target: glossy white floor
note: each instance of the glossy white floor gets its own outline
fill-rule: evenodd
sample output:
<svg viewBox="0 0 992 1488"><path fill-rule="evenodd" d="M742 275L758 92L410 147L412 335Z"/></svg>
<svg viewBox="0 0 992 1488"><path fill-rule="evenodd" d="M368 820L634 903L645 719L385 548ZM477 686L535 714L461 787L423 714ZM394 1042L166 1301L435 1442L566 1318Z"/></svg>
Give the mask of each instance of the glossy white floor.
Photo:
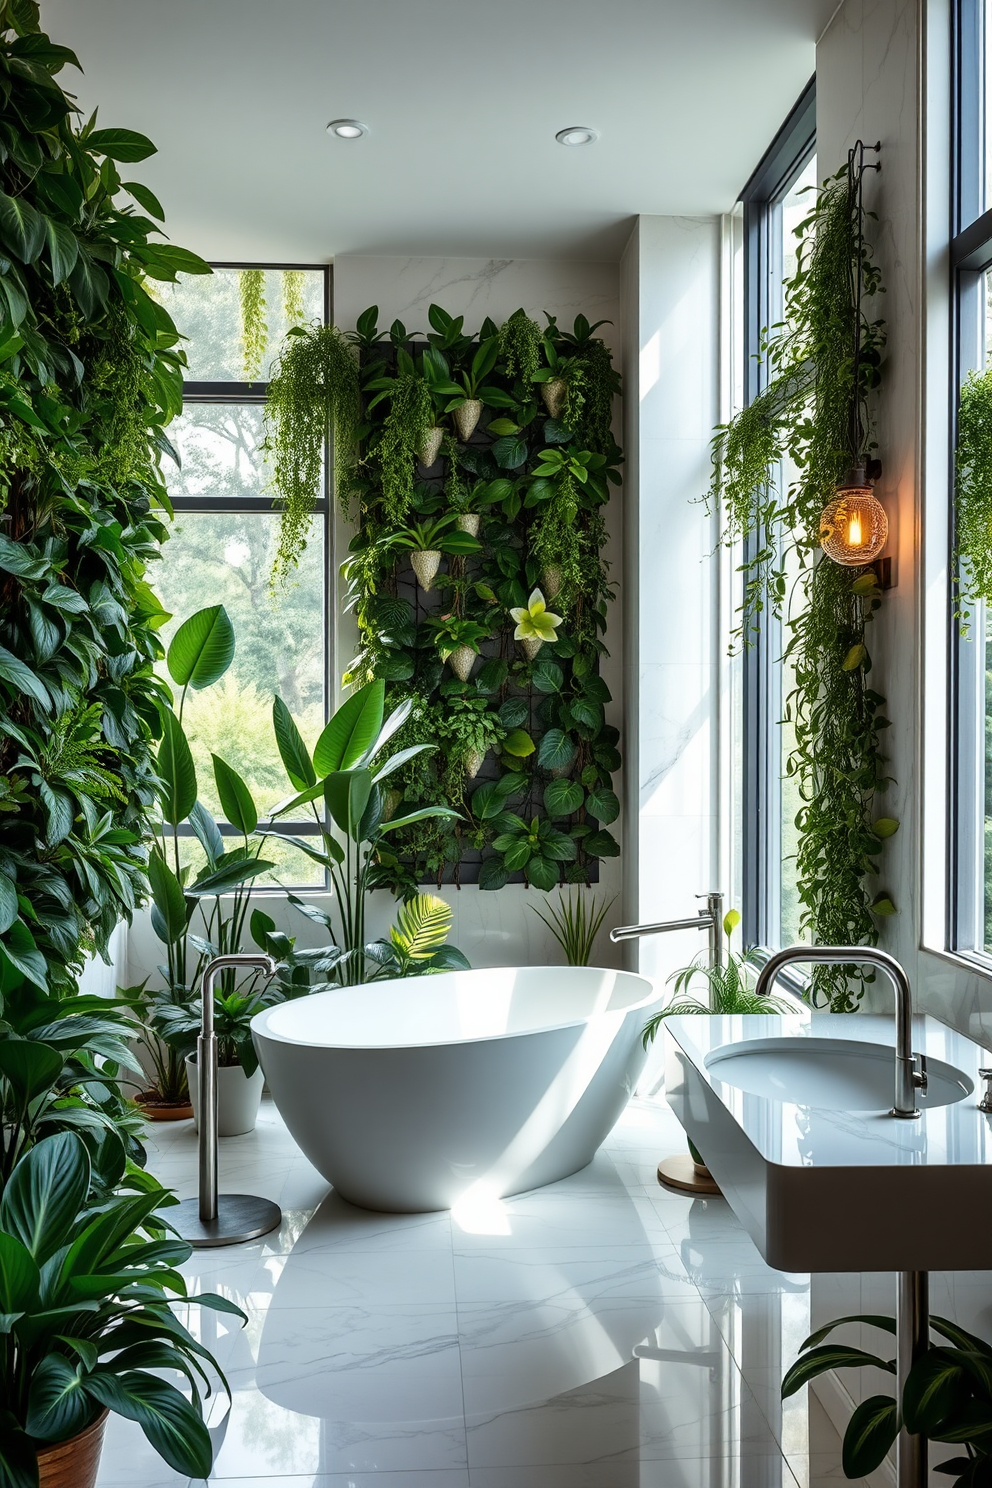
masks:
<svg viewBox="0 0 992 1488"><path fill-rule="evenodd" d="M593 1164L569 1180L471 1213L388 1216L355 1209L337 1198L300 1154L268 1101L255 1134L221 1142L222 1190L263 1193L284 1207L282 1230L255 1244L196 1254L186 1268L192 1291L216 1289L238 1301L250 1315L247 1329L234 1332L207 1312L192 1324L228 1372L234 1405L221 1394L209 1419L217 1450L213 1478L232 1488L802 1488L842 1480L836 1436L805 1392L782 1407L777 1386L808 1328L808 1278L769 1270L723 1200L692 1201L661 1190L654 1179L658 1156L684 1148L681 1130L664 1104L633 1102ZM186 1481L161 1464L136 1427L112 1418L99 1479L100 1488L186 1488ZM151 1168L185 1197L195 1190L195 1139L189 1123L153 1130Z"/></svg>

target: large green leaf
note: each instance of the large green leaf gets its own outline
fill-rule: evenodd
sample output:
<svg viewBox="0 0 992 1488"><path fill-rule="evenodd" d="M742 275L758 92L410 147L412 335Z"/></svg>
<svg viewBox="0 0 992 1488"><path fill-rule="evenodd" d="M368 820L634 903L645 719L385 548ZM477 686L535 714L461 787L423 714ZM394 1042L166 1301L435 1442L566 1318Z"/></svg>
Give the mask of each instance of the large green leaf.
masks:
<svg viewBox="0 0 992 1488"><path fill-rule="evenodd" d="M15 882L5 874L0 873L0 934L5 933L18 917L19 909Z"/></svg>
<svg viewBox="0 0 992 1488"><path fill-rule="evenodd" d="M296 791L302 791L315 784L317 777L307 749L297 726L285 703L278 696L273 699L273 727L279 753L291 783Z"/></svg>
<svg viewBox="0 0 992 1488"><path fill-rule="evenodd" d="M246 836L254 832L258 824L258 814L249 788L237 771L219 756L212 754L214 775L221 807L229 823Z"/></svg>
<svg viewBox="0 0 992 1488"><path fill-rule="evenodd" d="M198 690L214 684L224 675L233 660L235 649L235 635L231 621L223 605L215 605L196 612L179 627L168 649L167 664L171 678L179 686L190 686Z"/></svg>
<svg viewBox="0 0 992 1488"><path fill-rule="evenodd" d="M509 879L509 873L505 866L501 857L493 856L483 860L479 871L478 886L480 890L497 890L505 886Z"/></svg>
<svg viewBox="0 0 992 1488"><path fill-rule="evenodd" d="M163 735L158 750L157 769L162 782L160 797L163 818L169 825L176 826L187 818L197 800L197 777L191 750L179 720L171 710L165 710L162 717Z"/></svg>
<svg viewBox="0 0 992 1488"><path fill-rule="evenodd" d="M415 961L428 960L444 942L452 921L452 911L449 905L434 894L418 894L403 906L390 933L391 941L408 956Z"/></svg>
<svg viewBox="0 0 992 1488"><path fill-rule="evenodd" d="M8 1315L27 1311L36 1299L40 1275L38 1265L24 1244L14 1236L0 1232L0 1312Z"/></svg>
<svg viewBox="0 0 992 1488"><path fill-rule="evenodd" d="M64 1441L86 1428L96 1412L84 1389L81 1368L60 1354L50 1353L39 1363L32 1376L27 1408L26 1429L33 1438L43 1441Z"/></svg>
<svg viewBox="0 0 992 1488"><path fill-rule="evenodd" d="M914 1364L906 1381L903 1396L903 1409L908 1431L932 1437L940 1436L943 1425L953 1413L957 1403L967 1396L969 1380L968 1373L964 1367L962 1351L940 1346L932 1348Z"/></svg>
<svg viewBox="0 0 992 1488"><path fill-rule="evenodd" d="M78 260L79 246L75 235L67 225L44 218L45 239L53 280L56 285L68 278Z"/></svg>
<svg viewBox="0 0 992 1488"><path fill-rule="evenodd" d="M589 793L586 803L586 809L589 815L603 823L609 824L616 820L619 815L620 807L619 799L613 791L606 788L598 787Z"/></svg>
<svg viewBox="0 0 992 1488"><path fill-rule="evenodd" d="M328 723L317 742L313 755L313 766L319 777L351 769L363 762L367 753L379 737L383 720L385 684L381 678L367 684L355 692L337 711Z"/></svg>
<svg viewBox="0 0 992 1488"><path fill-rule="evenodd" d="M585 794L581 785L566 778L551 780L544 789L544 805L549 817L560 817L571 815L582 806Z"/></svg>
<svg viewBox="0 0 992 1488"><path fill-rule="evenodd" d="M42 989L47 988L47 969L44 957L27 925L21 920L17 920L9 928L0 944L0 969L5 961L23 977Z"/></svg>
<svg viewBox="0 0 992 1488"><path fill-rule="evenodd" d="M384 833L401 828L419 821L429 819L438 819L453 820L460 819L460 813L451 808L438 806L432 807L420 808L401 817L391 819L381 824L380 831Z"/></svg>
<svg viewBox="0 0 992 1488"><path fill-rule="evenodd" d="M183 890L176 876L156 847L149 854L148 873L153 905L158 912L163 933L162 937L167 944L176 943L186 932L188 922L187 905Z"/></svg>
<svg viewBox="0 0 992 1488"><path fill-rule="evenodd" d="M199 1479L208 1478L212 1467L213 1453L209 1436L201 1416L175 1387L161 1380L137 1371L128 1371L117 1377L110 1365L93 1372L86 1379L86 1389L92 1397L118 1414L137 1422L154 1448L175 1471Z"/></svg>
<svg viewBox="0 0 992 1488"><path fill-rule="evenodd" d="M538 750L538 762L543 768L551 770L566 770L575 758L576 746L573 740L559 728L550 728L542 737Z"/></svg>
<svg viewBox="0 0 992 1488"><path fill-rule="evenodd" d="M559 872L556 864L540 854L534 854L527 863L525 869L525 874L529 883L533 886L547 892L553 889L559 881Z"/></svg>
<svg viewBox="0 0 992 1488"><path fill-rule="evenodd" d="M899 1427L896 1403L892 1397L874 1396L862 1402L853 1413L844 1436L842 1456L844 1475L849 1479L866 1477L882 1464L897 1435Z"/></svg>
<svg viewBox="0 0 992 1488"><path fill-rule="evenodd" d="M257 857L250 851L241 848L233 852L226 854L219 860L215 869L202 872L186 890L187 895L200 897L221 894L229 892L244 883L273 869L275 863Z"/></svg>
<svg viewBox="0 0 992 1488"><path fill-rule="evenodd" d="M0 1226L21 1241L39 1264L43 1264L66 1241L87 1194L90 1177L90 1162L83 1141L75 1133L65 1132L45 1138L34 1146L15 1167L0 1201Z"/></svg>
<svg viewBox="0 0 992 1488"><path fill-rule="evenodd" d="M25 662L4 647L0 645L0 679L8 683L14 688L15 692L24 692L47 709L52 706L51 695L43 682Z"/></svg>
<svg viewBox="0 0 992 1488"><path fill-rule="evenodd" d="M370 769L359 768L331 772L324 778L324 799L331 817L340 830L357 840L360 825L372 792L373 778Z"/></svg>
<svg viewBox="0 0 992 1488"><path fill-rule="evenodd" d="M35 1449L26 1433L21 1429L10 1412L0 1412L0 1488L38 1488L38 1469Z"/></svg>
<svg viewBox="0 0 992 1488"><path fill-rule="evenodd" d="M122 128L108 128L91 131L85 138L83 142L86 148L119 162L134 163L142 161L157 152L156 146L145 136L135 131Z"/></svg>
<svg viewBox="0 0 992 1488"><path fill-rule="evenodd" d="M40 256L45 240L45 218L22 196L10 196L0 190L0 238L13 255L25 263L31 263Z"/></svg>
<svg viewBox="0 0 992 1488"><path fill-rule="evenodd" d="M45 1043L31 1040L19 1040L8 1037L0 1041L0 1076L7 1081L19 1105L23 1106L40 1094L51 1089L62 1072L64 1060L60 1053Z"/></svg>
<svg viewBox="0 0 992 1488"><path fill-rule="evenodd" d="M836 1368L872 1366L896 1374L895 1361L886 1361L863 1350L849 1346L830 1344L815 1347L805 1352L787 1372L782 1385L782 1397L786 1398L797 1392L804 1385L821 1374Z"/></svg>

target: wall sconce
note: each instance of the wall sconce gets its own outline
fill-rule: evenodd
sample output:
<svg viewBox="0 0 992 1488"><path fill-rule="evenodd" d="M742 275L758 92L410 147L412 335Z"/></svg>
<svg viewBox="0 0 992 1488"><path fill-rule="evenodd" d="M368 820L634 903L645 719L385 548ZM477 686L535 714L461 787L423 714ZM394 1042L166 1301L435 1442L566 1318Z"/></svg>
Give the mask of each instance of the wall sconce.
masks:
<svg viewBox="0 0 992 1488"><path fill-rule="evenodd" d="M864 466L852 470L837 490L836 498L828 504L821 515L819 538L824 553L835 562L847 566L866 566L878 557L886 543L888 535L888 521L884 508L867 482Z"/></svg>

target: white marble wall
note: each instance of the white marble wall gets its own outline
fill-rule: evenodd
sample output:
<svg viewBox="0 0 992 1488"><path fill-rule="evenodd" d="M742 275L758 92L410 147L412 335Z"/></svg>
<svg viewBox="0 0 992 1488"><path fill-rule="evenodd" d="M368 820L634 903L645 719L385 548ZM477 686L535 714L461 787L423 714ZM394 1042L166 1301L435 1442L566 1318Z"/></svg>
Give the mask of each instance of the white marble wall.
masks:
<svg viewBox="0 0 992 1488"><path fill-rule="evenodd" d="M718 803L720 650L718 616L720 562L714 552L719 531L700 501L709 484L709 439L719 416L720 225L716 219L640 217L621 264L627 387L638 391L625 402L625 441L628 457L628 496L625 517L627 736L637 741L637 756L629 759L626 787L628 845L627 916L640 921L679 918L696 911L695 895L719 887ZM640 941L636 964L653 975L666 975L705 947L699 932L683 932Z"/></svg>

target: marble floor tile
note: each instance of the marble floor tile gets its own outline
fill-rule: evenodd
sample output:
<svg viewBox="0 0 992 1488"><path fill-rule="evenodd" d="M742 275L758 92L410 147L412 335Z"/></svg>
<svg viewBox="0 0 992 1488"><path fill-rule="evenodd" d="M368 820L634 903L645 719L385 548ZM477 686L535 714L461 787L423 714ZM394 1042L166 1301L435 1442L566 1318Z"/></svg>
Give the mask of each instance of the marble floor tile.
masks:
<svg viewBox="0 0 992 1488"><path fill-rule="evenodd" d="M441 1307L455 1306L455 1284L452 1253L445 1247L364 1252L347 1250L338 1245L325 1250L315 1246L288 1254L265 1258L256 1269L258 1288L269 1297L269 1308L312 1308L315 1297L328 1306L357 1304L387 1308L395 1304L416 1304Z"/></svg>
<svg viewBox="0 0 992 1488"><path fill-rule="evenodd" d="M686 1276L677 1252L669 1245L605 1245L562 1248L509 1249L457 1251L454 1256L454 1278L458 1304L523 1301L536 1303L574 1294L607 1300L625 1296L637 1298L659 1297L697 1299L698 1294Z"/></svg>

